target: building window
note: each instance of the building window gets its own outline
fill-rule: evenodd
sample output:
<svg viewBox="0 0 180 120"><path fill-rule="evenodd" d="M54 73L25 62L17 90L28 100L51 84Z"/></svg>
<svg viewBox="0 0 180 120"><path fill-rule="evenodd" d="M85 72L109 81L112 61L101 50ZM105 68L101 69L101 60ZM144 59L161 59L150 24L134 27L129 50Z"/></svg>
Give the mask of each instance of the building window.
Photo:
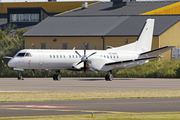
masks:
<svg viewBox="0 0 180 120"><path fill-rule="evenodd" d="M46 43L41 43L41 49L46 49Z"/></svg>
<svg viewBox="0 0 180 120"><path fill-rule="evenodd" d="M10 14L10 22L39 22L39 14Z"/></svg>
<svg viewBox="0 0 180 120"><path fill-rule="evenodd" d="M62 49L67 49L67 43L62 43Z"/></svg>
<svg viewBox="0 0 180 120"><path fill-rule="evenodd" d="M30 20L33 21L37 21L38 23L39 19L39 14L30 14Z"/></svg>

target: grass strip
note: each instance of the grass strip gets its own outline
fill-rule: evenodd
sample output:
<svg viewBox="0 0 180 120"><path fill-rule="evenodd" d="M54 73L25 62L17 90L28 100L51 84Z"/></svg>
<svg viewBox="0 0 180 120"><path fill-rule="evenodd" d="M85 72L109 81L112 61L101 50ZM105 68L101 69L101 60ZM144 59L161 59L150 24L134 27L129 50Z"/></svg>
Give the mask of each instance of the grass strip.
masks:
<svg viewBox="0 0 180 120"><path fill-rule="evenodd" d="M180 118L180 112L159 112L157 113L127 113L111 114L95 114L93 118L91 118L91 114L79 115L69 115L53 116L39 116L23 117L10 117L0 118L0 120L23 120L50 120L48 119L55 120L93 120L91 119L96 120L133 120L162 120L166 119L171 120L179 120Z"/></svg>
<svg viewBox="0 0 180 120"><path fill-rule="evenodd" d="M180 97L180 89L176 89L178 90L142 90L124 91L100 91L82 92L0 92L0 102L21 102L38 101L57 101L76 100L84 100L103 99L123 99L142 98L171 98Z"/></svg>

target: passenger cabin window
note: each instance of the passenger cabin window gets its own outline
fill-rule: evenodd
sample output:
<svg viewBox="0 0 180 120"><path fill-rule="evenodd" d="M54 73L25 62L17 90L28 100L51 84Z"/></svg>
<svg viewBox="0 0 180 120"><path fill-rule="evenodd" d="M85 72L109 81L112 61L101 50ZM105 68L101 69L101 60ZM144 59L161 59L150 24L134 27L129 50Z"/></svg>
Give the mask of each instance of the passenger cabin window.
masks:
<svg viewBox="0 0 180 120"><path fill-rule="evenodd" d="M24 57L25 53L20 53L16 56L19 57Z"/></svg>
<svg viewBox="0 0 180 120"><path fill-rule="evenodd" d="M53 55L53 58L55 58L55 55Z"/></svg>
<svg viewBox="0 0 180 120"><path fill-rule="evenodd" d="M61 58L62 58L61 54L60 57Z"/></svg>
<svg viewBox="0 0 180 120"><path fill-rule="evenodd" d="M50 58L52 58L52 55L50 55Z"/></svg>
<svg viewBox="0 0 180 120"><path fill-rule="evenodd" d="M62 56L65 58L65 55Z"/></svg>
<svg viewBox="0 0 180 120"><path fill-rule="evenodd" d="M69 58L71 58L71 55L69 55Z"/></svg>
<svg viewBox="0 0 180 120"><path fill-rule="evenodd" d="M59 57L57 54L57 59Z"/></svg>

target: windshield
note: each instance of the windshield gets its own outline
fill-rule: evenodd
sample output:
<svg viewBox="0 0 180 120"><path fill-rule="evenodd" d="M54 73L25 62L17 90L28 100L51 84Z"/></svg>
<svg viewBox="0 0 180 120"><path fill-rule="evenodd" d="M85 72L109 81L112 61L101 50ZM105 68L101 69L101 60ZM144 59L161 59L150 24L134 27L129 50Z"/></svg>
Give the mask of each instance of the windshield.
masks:
<svg viewBox="0 0 180 120"><path fill-rule="evenodd" d="M16 56L19 57L24 57L25 53L20 53Z"/></svg>
<svg viewBox="0 0 180 120"><path fill-rule="evenodd" d="M31 54L30 53L26 53L25 57L31 57Z"/></svg>

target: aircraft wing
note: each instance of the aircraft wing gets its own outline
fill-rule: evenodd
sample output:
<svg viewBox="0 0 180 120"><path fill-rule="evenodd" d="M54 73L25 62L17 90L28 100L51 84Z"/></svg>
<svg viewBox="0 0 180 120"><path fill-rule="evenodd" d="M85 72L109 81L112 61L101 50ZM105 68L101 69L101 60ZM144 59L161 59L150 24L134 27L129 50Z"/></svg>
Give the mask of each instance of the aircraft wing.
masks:
<svg viewBox="0 0 180 120"><path fill-rule="evenodd" d="M165 52L177 46L166 46L161 48L160 48L150 51L139 54L141 55L150 57L157 56L160 54Z"/></svg>
<svg viewBox="0 0 180 120"><path fill-rule="evenodd" d="M130 63L138 62L148 60L159 58L162 56L157 56L155 57L150 57L137 59L131 60L121 61L108 63L104 64L107 66L112 65L118 65Z"/></svg>

